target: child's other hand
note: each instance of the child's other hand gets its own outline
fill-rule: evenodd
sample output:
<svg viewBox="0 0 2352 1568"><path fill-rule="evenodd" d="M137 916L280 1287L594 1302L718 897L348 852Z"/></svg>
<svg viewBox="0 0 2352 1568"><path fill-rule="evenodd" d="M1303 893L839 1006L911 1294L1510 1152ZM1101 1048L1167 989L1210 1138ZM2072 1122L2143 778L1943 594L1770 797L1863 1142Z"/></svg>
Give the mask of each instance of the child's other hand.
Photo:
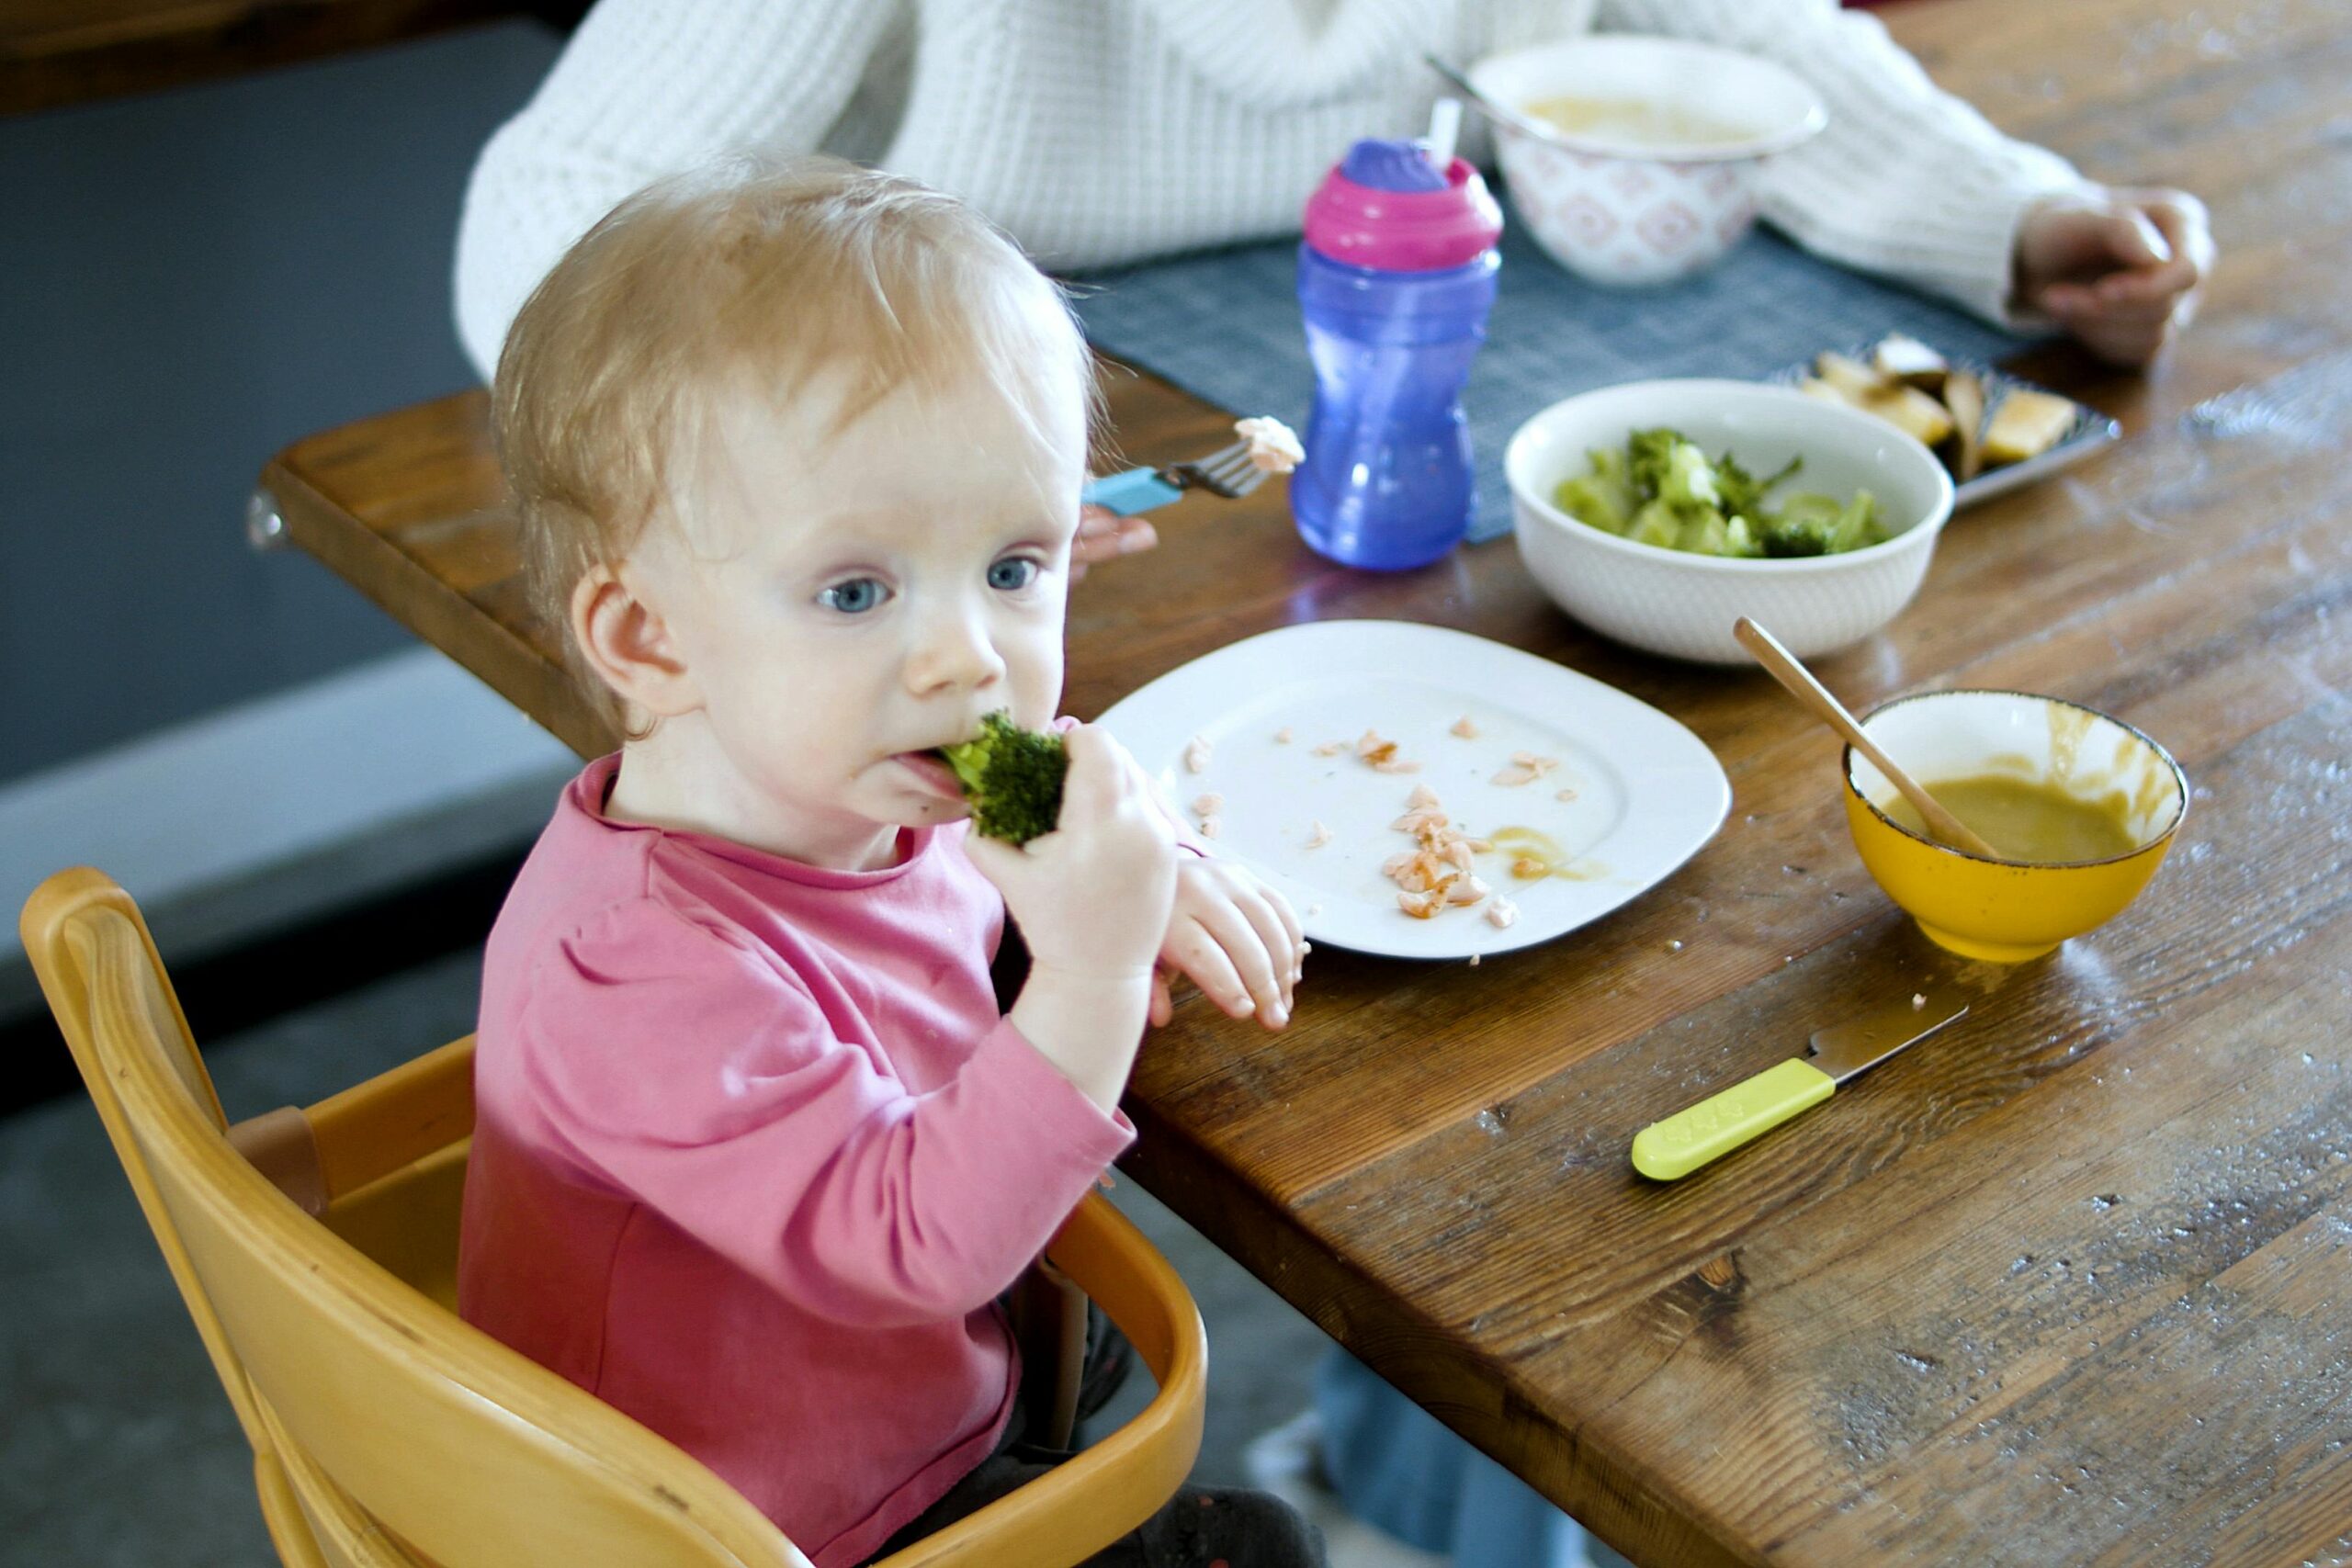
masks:
<svg viewBox="0 0 2352 1568"><path fill-rule="evenodd" d="M2199 289L2213 265L2215 253L2203 204L2184 191L2160 188L2107 188L2101 191L2055 197L2031 208L2019 227L2015 249L2016 300L2024 308L2043 311L2101 358L2135 368L2152 362L2175 331L2193 317Z"/></svg>
<svg viewBox="0 0 2352 1568"><path fill-rule="evenodd" d="M1031 953L1034 968L1093 978L1117 978L1148 972L1168 923L1177 861L1172 826L1137 765L1105 730L1080 724L1066 733L1069 764L1057 828L1018 848L974 834L967 838L967 856L999 890Z"/></svg>
<svg viewBox="0 0 2352 1568"><path fill-rule="evenodd" d="M1086 504L1080 507L1079 526L1072 545L1070 576L1073 581L1083 576L1089 564L1149 549L1159 542L1155 527L1142 517L1124 517L1099 505Z"/></svg>
<svg viewBox="0 0 2352 1568"><path fill-rule="evenodd" d="M1220 861L1180 856L1172 908L1159 958L1163 971L1182 971L1224 1010L1235 1017L1255 1016L1270 1030L1286 1025L1307 946L1296 918L1283 895L1240 867ZM1156 1027L1172 1018L1172 1001L1164 978L1155 984L1149 1017Z"/></svg>

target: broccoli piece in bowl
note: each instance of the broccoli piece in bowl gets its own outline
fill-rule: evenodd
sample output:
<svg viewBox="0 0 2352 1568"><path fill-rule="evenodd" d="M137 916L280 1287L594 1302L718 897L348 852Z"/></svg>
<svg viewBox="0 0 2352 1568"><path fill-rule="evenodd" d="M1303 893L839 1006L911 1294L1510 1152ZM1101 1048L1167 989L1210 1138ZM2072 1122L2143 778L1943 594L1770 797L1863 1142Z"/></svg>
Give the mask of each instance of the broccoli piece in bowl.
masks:
<svg viewBox="0 0 2352 1568"><path fill-rule="evenodd" d="M1641 545L1723 558L1793 558L1844 553L1890 538L1875 498L1864 490L1845 502L1819 493L1793 493L1775 506L1767 495L1802 468L1802 458L1792 457L1780 469L1759 479L1727 452L1715 459L1677 430L1661 427L1631 433L1623 449L1591 449L1589 472L1558 482L1554 494L1559 508L1590 525Z"/></svg>
<svg viewBox="0 0 2352 1568"><path fill-rule="evenodd" d="M1066 746L1060 735L1023 729L1001 711L985 716L978 738L937 750L956 774L971 807L975 831L1018 846L1056 828L1069 764Z"/></svg>
<svg viewBox="0 0 2352 1568"><path fill-rule="evenodd" d="M1714 464L1714 477L1724 512L1755 518L1764 515L1763 498L1772 489L1802 469L1802 457L1793 457L1775 473L1760 480L1754 478L1727 452Z"/></svg>
<svg viewBox="0 0 2352 1568"><path fill-rule="evenodd" d="M1634 486L1646 497L1653 497L1679 509L1718 507L1723 502L1717 488L1715 469L1701 448L1674 430L1664 428L1634 432L1629 438L1627 451L1629 475Z"/></svg>
<svg viewBox="0 0 2352 1568"><path fill-rule="evenodd" d="M1556 507L1589 525L1612 534L1624 535L1644 498L1633 482L1624 454L1616 448L1596 448L1589 451L1589 472L1562 481L1555 489L1554 499Z"/></svg>
<svg viewBox="0 0 2352 1568"><path fill-rule="evenodd" d="M1815 492L1798 492L1786 497L1779 512L1762 515L1759 540L1765 556L1782 558L1832 554L1836 549L1837 528L1841 508L1833 498Z"/></svg>

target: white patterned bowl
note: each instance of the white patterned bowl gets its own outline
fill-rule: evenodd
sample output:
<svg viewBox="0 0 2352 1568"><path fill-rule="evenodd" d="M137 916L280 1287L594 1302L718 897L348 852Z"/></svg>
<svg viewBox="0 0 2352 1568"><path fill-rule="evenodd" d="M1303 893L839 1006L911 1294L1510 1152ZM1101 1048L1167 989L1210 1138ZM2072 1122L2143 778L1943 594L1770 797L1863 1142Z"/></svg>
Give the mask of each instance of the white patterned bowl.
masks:
<svg viewBox="0 0 2352 1568"><path fill-rule="evenodd" d="M1596 134L1561 133L1570 146L1546 144L1504 125L1497 128L1499 158L1518 219L1555 260L1589 281L1609 286L1651 286L1688 276L1721 258L1754 221L1764 159L1811 138L1827 122L1821 98L1800 76L1768 60L1676 39L1607 35L1577 38L1484 58L1468 73L1482 93L1521 110L1553 97L1639 102L1703 117L1738 133L1725 140L1662 149L1611 141Z"/></svg>
<svg viewBox="0 0 2352 1568"><path fill-rule="evenodd" d="M1952 482L1939 461L1918 441L1873 416L1780 386L1730 380L1668 379L1624 384L1574 396L1536 414L1517 430L1504 455L1520 552L1528 569L1553 599L1576 618L1612 638L1657 654L1721 664L1750 661L1731 631L1742 615L1757 619L1803 659L1859 642L1894 618L1917 592L1952 505ZM1846 497L1860 488L1873 492L1891 537L1881 544L1834 556L1776 559L1723 558L1635 543L1579 522L1551 503L1560 481L1587 471L1590 448L1623 446L1632 431L1672 426L1713 457L1729 450L1750 472L1768 475L1796 456L1804 461L1789 487Z"/></svg>

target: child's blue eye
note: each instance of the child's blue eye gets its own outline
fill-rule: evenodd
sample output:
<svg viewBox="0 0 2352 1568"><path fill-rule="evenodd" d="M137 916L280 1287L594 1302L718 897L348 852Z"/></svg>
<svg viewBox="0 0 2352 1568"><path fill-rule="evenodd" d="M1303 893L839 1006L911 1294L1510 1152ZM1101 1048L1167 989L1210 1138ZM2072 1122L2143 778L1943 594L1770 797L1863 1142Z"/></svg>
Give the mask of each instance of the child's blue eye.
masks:
<svg viewBox="0 0 2352 1568"><path fill-rule="evenodd" d="M888 598L888 591L876 579L860 578L826 587L818 596L820 604L844 615L860 615L876 608Z"/></svg>
<svg viewBox="0 0 2352 1568"><path fill-rule="evenodd" d="M1016 592L1025 588L1035 581L1040 569L1036 561L1023 558L1011 558L995 561L989 569L988 581L991 588L1006 592Z"/></svg>

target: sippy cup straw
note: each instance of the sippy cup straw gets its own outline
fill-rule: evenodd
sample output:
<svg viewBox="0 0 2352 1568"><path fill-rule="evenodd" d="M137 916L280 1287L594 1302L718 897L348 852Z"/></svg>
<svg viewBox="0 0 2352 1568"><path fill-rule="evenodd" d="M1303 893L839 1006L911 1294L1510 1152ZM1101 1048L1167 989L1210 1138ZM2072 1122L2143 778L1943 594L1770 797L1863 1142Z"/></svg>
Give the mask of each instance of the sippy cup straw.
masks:
<svg viewBox="0 0 2352 1568"><path fill-rule="evenodd" d="M1429 161L1436 169L1444 170L1451 166L1458 139L1463 109L1462 101L1449 96L1440 96L1433 106L1425 141Z"/></svg>

